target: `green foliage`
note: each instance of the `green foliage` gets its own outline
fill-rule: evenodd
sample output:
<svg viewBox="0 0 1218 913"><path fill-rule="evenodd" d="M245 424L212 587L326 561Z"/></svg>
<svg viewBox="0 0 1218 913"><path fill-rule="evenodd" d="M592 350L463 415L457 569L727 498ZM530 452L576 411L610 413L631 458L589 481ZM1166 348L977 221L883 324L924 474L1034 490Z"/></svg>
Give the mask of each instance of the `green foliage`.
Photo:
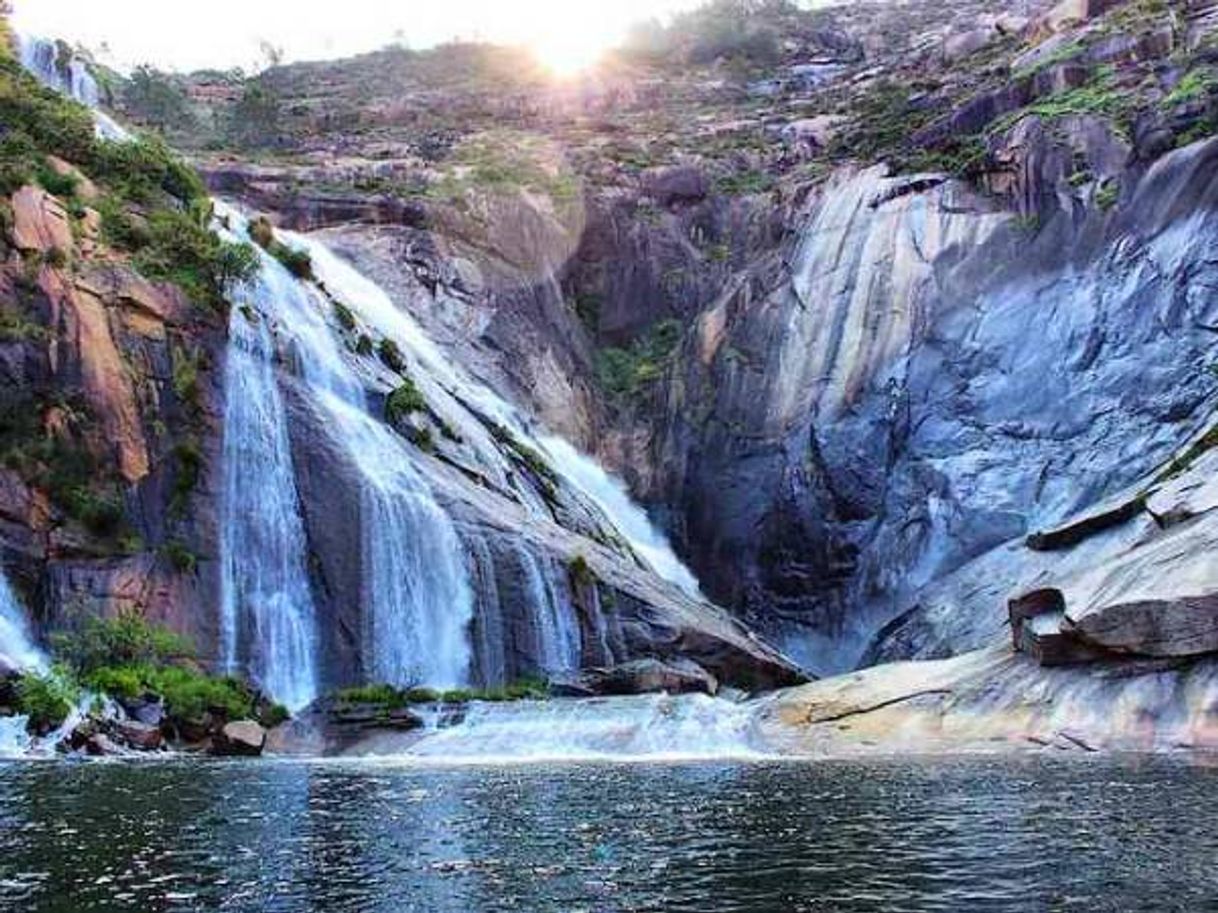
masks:
<svg viewBox="0 0 1218 913"><path fill-rule="evenodd" d="M173 452L176 462L176 468L171 496L170 514L178 517L184 513L189 499L198 486L204 463L203 455L198 441L193 438L186 438L175 446Z"/></svg>
<svg viewBox="0 0 1218 913"><path fill-rule="evenodd" d="M545 681L534 679L524 679L502 687L482 689L465 688L443 691L422 687L399 689L387 684L371 684L343 689L334 695L339 705L374 705L384 712L402 709L411 705L431 703L467 703L472 701L503 702L544 699L549 697L549 686Z"/></svg>
<svg viewBox="0 0 1218 913"><path fill-rule="evenodd" d="M269 251L292 275L299 279L310 280L314 277L311 258L308 252L302 249L293 248L281 243L275 243Z"/></svg>
<svg viewBox="0 0 1218 913"><path fill-rule="evenodd" d="M176 570L182 573L193 573L197 565L197 557L187 545L178 540L170 540L162 547L161 551L169 560Z"/></svg>
<svg viewBox="0 0 1218 913"><path fill-rule="evenodd" d="M334 314L340 325L345 330L350 332L355 329L357 324L355 316L351 309L335 299L332 303Z"/></svg>
<svg viewBox="0 0 1218 913"><path fill-rule="evenodd" d="M1189 70L1172 91L1163 100L1161 105L1165 108L1172 108L1200 100L1218 91L1218 72L1213 68L1208 66Z"/></svg>
<svg viewBox="0 0 1218 913"><path fill-rule="evenodd" d="M660 378L673 357L681 337L681 326L676 320L663 320L654 325L628 348L607 348L598 353L597 362L598 377L602 388L613 398L627 398Z"/></svg>
<svg viewBox="0 0 1218 913"><path fill-rule="evenodd" d="M258 217L250 222L247 231L250 237L255 243L273 256L291 272L296 278L310 280L314 278L311 259L307 251L291 247L277 240L271 222L265 217ZM349 316L351 312L338 302L333 302L337 313L341 307Z"/></svg>
<svg viewBox="0 0 1218 913"><path fill-rule="evenodd" d="M241 98L232 110L227 131L229 141L244 149L257 149L271 147L279 140L281 117L281 102L276 92L259 80L252 80L246 83Z"/></svg>
<svg viewBox="0 0 1218 913"><path fill-rule="evenodd" d="M597 578L585 556L581 554L571 559L568 565L568 570L571 581L578 587L588 587L596 584Z"/></svg>
<svg viewBox="0 0 1218 913"><path fill-rule="evenodd" d="M743 196L768 193L775 186L775 179L771 175L759 170L754 170L726 175L717 180L716 185L720 193L727 195Z"/></svg>
<svg viewBox="0 0 1218 913"><path fill-rule="evenodd" d="M377 348L378 355L381 360L389 369L398 373L404 373L407 366L400 348L394 340L386 337L381 339Z"/></svg>
<svg viewBox="0 0 1218 913"><path fill-rule="evenodd" d="M43 733L54 729L63 723L81 697L78 689L69 671L57 666L46 672L29 671L23 674L17 684L18 712L29 717L28 727L33 731Z"/></svg>
<svg viewBox="0 0 1218 913"><path fill-rule="evenodd" d="M39 184L49 193L58 197L70 198L75 195L79 181L75 175L68 173L62 174L54 169L50 164L44 162L39 166L35 168L35 176Z"/></svg>
<svg viewBox="0 0 1218 913"><path fill-rule="evenodd" d="M365 357L373 355L374 350L374 344L370 336L366 334L360 334L355 345L355 351L360 355Z"/></svg>
<svg viewBox="0 0 1218 913"><path fill-rule="evenodd" d="M124 611L112 618L85 617L73 628L51 634L52 652L75 673L85 679L99 669L118 666L157 666L192 658L195 653L189 641L162 627L151 624L137 611Z"/></svg>
<svg viewBox="0 0 1218 913"><path fill-rule="evenodd" d="M427 410L427 401L411 378L406 377L401 385L390 394L386 401L386 418L392 425L416 412L421 412Z"/></svg>
<svg viewBox="0 0 1218 913"><path fill-rule="evenodd" d="M120 225L110 224L107 234L112 243L132 251L137 269L150 279L171 282L179 286L196 303L220 311L225 307L227 293L232 286L250 280L258 269L257 256L249 245L226 242L191 216L176 210L162 209L153 212L142 225L134 228L130 219ZM103 219L107 220L107 210L102 210ZM112 208L109 214L112 220L115 214Z"/></svg>
<svg viewBox="0 0 1218 913"><path fill-rule="evenodd" d="M136 120L162 130L187 130L195 126L196 120L191 110L188 96L177 80L170 74L162 72L150 66L144 65L135 68L123 85L122 105Z"/></svg>
<svg viewBox="0 0 1218 913"><path fill-rule="evenodd" d="M158 695L163 699L167 716L176 722L199 721L209 712L230 720L254 716L255 705L254 695L246 685L234 679L213 677L182 665L160 665L148 662L134 662L125 664L98 666L82 676L82 683L90 690L119 698L136 699L146 694Z"/></svg>
<svg viewBox="0 0 1218 913"><path fill-rule="evenodd" d="M1097 206L1101 209L1105 211L1112 209L1119 202L1120 192L1120 186L1118 182L1114 180L1106 181L1096 192L1095 201Z"/></svg>
<svg viewBox="0 0 1218 913"><path fill-rule="evenodd" d="M556 495L556 490L560 480L556 472L537 451L520 441L508 427L494 424L490 429L493 438L507 449L514 460L528 469L542 484L545 494L553 499Z"/></svg>

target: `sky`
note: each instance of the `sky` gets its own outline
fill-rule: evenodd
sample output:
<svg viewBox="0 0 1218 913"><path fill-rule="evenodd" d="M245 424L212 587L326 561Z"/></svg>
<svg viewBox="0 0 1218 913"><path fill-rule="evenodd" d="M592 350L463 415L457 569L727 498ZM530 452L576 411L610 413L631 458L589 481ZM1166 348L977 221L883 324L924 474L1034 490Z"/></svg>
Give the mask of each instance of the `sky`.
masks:
<svg viewBox="0 0 1218 913"><path fill-rule="evenodd" d="M698 5L698 0L206 0L14 0L14 22L20 31L81 43L93 50L109 49L99 57L108 64L125 69L141 62L176 70L241 67L251 69L265 65L259 47L264 40L283 50L288 61L341 57L376 49L399 40L416 49L457 38L530 45L557 70L575 70L619 42L630 23L653 17L665 19L675 11Z"/></svg>

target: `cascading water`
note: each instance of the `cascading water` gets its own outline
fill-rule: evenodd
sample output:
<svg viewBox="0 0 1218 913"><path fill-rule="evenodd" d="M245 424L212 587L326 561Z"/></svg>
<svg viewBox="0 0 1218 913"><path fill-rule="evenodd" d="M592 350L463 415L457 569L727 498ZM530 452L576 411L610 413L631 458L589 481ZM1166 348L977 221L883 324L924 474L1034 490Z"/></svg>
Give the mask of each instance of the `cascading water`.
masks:
<svg viewBox="0 0 1218 913"><path fill-rule="evenodd" d="M4 574L0 571L0 667L19 669L44 667L46 663L45 657L35 644L30 634L24 613Z"/></svg>
<svg viewBox="0 0 1218 913"><path fill-rule="evenodd" d="M248 318L246 307L237 306L231 311L225 376L226 404L224 422L221 545L222 589L222 656L229 673L242 668L269 693L292 711L313 701L319 691L315 612L306 565L307 545L293 468L284 406L276 381L274 344L265 320ZM276 290L265 271L239 294L250 298L249 306L259 313L273 307Z"/></svg>
<svg viewBox="0 0 1218 913"><path fill-rule="evenodd" d="M86 62L69 47L63 43L24 34L18 32L17 39L22 65L46 86L69 96L93 110L95 127L98 136L109 140L120 141L128 139L130 135L111 118L99 109L100 95L98 85Z"/></svg>
<svg viewBox="0 0 1218 913"><path fill-rule="evenodd" d="M360 540L357 546L362 563L363 643L367 678L392 684L455 687L468 682L470 655L465 630L473 614L473 598L462 547L449 518L435 501L425 481L411 466L412 455L402 439L367 412L364 388L322 316L331 308L318 292L298 280L272 258L264 255L255 288L254 310L275 328L281 346L298 368L331 441L357 471L360 485ZM244 234L241 214L220 206L221 217L236 227L236 238ZM279 412L280 433L286 441L287 431Z"/></svg>
<svg viewBox="0 0 1218 913"><path fill-rule="evenodd" d="M551 458L557 470L569 481L598 504L636 552L659 576L675 584L691 596L700 597L698 580L675 554L666 538L651 522L644 511L632 501L623 483L609 475L599 464L580 453L565 440L552 436L544 436L539 439L540 446Z"/></svg>
<svg viewBox="0 0 1218 913"><path fill-rule="evenodd" d="M580 701L520 702L512 704L471 704L463 721L450 727L434 729L406 750L406 756L444 763L531 762L550 760L692 760L716 758L763 758L768 754L757 732L755 708L747 704L735 704L701 695L673 696L662 694L632 697L600 698Z"/></svg>
<svg viewBox="0 0 1218 913"><path fill-rule="evenodd" d="M517 551L524 578L524 582L538 640L537 658L542 670L551 678L566 676L580 669L581 637L579 623L569 601L559 589L553 570L545 558L540 559L525 547L518 547Z"/></svg>
<svg viewBox="0 0 1218 913"><path fill-rule="evenodd" d="M420 366L423 372L456 399L511 430L516 437L550 457L553 466L566 481L600 507L613 527L626 539L632 548L657 574L694 596L700 596L696 578L681 562L662 533L652 525L644 511L631 501L624 485L561 438L533 434L516 409L484 385L469 378L438 349L409 314L395 305L385 291L312 237L283 232L292 245L308 251L316 273L337 296L370 325L397 341ZM544 512L545 504L538 502L532 506Z"/></svg>

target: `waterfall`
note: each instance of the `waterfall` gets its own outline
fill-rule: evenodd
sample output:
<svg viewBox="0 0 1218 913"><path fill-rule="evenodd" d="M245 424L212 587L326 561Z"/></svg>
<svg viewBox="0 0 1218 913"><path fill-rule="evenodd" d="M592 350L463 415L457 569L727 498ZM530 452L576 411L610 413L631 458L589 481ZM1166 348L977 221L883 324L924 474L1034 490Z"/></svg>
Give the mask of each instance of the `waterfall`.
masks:
<svg viewBox="0 0 1218 913"><path fill-rule="evenodd" d="M385 291L314 238L283 232L290 244L309 252L315 270L329 288L365 321L399 343L421 368L421 372L458 400L506 427L529 446L550 457L553 466L568 483L600 508L610 523L640 557L656 573L694 597L701 597L697 580L675 554L665 536L651 522L644 511L631 500L623 483L609 475L602 467L561 438L545 434L534 434L516 409L484 385L466 376L426 335L410 315L394 304ZM534 505L540 511L547 510L541 502Z"/></svg>
<svg viewBox="0 0 1218 913"><path fill-rule="evenodd" d="M475 581L478 609L471 628L478 685L488 688L508 684L506 648L507 640L493 554L482 536L471 536L467 542L471 563L471 578Z"/></svg>
<svg viewBox="0 0 1218 913"><path fill-rule="evenodd" d="M266 269L261 276L239 294L251 300L231 310L225 374L226 402L223 431L221 527L221 619L223 663L230 674L242 667L268 693L292 710L301 709L318 695L316 621L306 564L307 544L293 469L285 411L276 380L274 344L266 322L256 316L274 305L277 290ZM249 307L256 313L253 320L247 315Z"/></svg>
<svg viewBox="0 0 1218 913"><path fill-rule="evenodd" d="M537 662L549 678L561 677L579 670L581 657L581 636L579 622L571 602L555 579L555 571L552 560L537 557L527 548L520 546L517 551L523 575L523 582L529 602L528 608L537 638Z"/></svg>
<svg viewBox="0 0 1218 913"><path fill-rule="evenodd" d="M435 501L426 482L410 463L415 456L405 441L367 411L364 387L325 318L332 308L319 291L296 279L273 258L263 254L254 305L259 318L274 327L282 351L300 374L324 432L357 471L360 488L360 539L352 544L362 560L362 641L366 678L393 684L453 687L467 683L471 658L465 631L473 614L473 598L463 549L450 519ZM244 237L246 221L236 212L221 205L217 212L234 227L234 237Z"/></svg>
<svg viewBox="0 0 1218 913"><path fill-rule="evenodd" d="M663 694L632 697L601 698L577 701L559 700L544 702L526 701L503 704L477 703L470 705L462 722L430 731L405 751L406 756L444 763L531 762L550 760L684 760L764 757L768 754L756 730L755 708L701 695L673 696Z"/></svg>
<svg viewBox="0 0 1218 913"><path fill-rule="evenodd" d="M43 38L23 34L19 32L16 37L22 66L45 85L70 97L93 110L96 133L99 137L114 141L122 141L129 138L128 132L99 108L100 96L98 85L87 63L66 44Z"/></svg>
<svg viewBox="0 0 1218 913"><path fill-rule="evenodd" d="M666 537L655 527L642 509L632 501L624 484L610 475L596 462L581 454L565 440L552 436L542 436L540 445L551 458L560 474L592 499L607 515L615 527L629 542L634 550L655 573L679 587L691 596L700 597L699 583L693 574L674 553Z"/></svg>
<svg viewBox="0 0 1218 913"><path fill-rule="evenodd" d="M0 571L0 667L7 667L16 669L33 668L43 668L46 664L45 657L35 644L29 632L24 612L4 574Z"/></svg>

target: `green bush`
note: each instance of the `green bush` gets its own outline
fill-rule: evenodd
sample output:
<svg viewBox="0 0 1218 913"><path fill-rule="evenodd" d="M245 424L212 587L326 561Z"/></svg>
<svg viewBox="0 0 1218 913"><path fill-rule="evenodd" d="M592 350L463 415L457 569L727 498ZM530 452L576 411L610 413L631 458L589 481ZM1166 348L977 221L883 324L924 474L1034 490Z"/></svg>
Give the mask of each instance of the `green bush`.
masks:
<svg viewBox="0 0 1218 913"><path fill-rule="evenodd" d="M356 319L354 314L348 306L336 300L332 302L333 310L336 318L343 329L349 332L353 331L356 327ZM361 335L361 341L366 338Z"/></svg>
<svg viewBox="0 0 1218 913"><path fill-rule="evenodd" d="M386 709L399 709L411 702L407 695L414 693L400 690L388 684L378 683L342 689L336 695L338 702L346 704L373 704Z"/></svg>
<svg viewBox="0 0 1218 913"><path fill-rule="evenodd" d="M309 280L313 278L313 274L311 257L307 251L290 247L281 243L276 243L270 251L275 258L288 269L291 274L299 279Z"/></svg>
<svg viewBox="0 0 1218 913"><path fill-rule="evenodd" d="M427 401L411 378L406 377L401 385L390 394L386 401L386 419L391 423L395 423L417 412L421 412L427 410Z"/></svg>
<svg viewBox="0 0 1218 913"><path fill-rule="evenodd" d="M635 394L641 389L659 379L670 362L680 340L681 332L680 324L674 320L664 320L654 325L628 348L606 348L597 355L597 373L601 386L611 397L624 399Z"/></svg>
<svg viewBox="0 0 1218 913"><path fill-rule="evenodd" d="M126 666L157 666L193 658L194 652L189 641L162 627L151 624L136 611L125 611L113 618L105 619L89 616L73 629L52 634L50 639L54 654L79 676L87 677L99 669Z"/></svg>
<svg viewBox="0 0 1218 913"><path fill-rule="evenodd" d="M400 348L394 340L384 337L379 343L377 351L382 362L393 371L400 373L406 371L406 363Z"/></svg>
<svg viewBox="0 0 1218 913"><path fill-rule="evenodd" d="M54 729L63 723L79 700L80 692L68 671L54 666L49 672L25 672L17 683L18 711L29 718L28 726L32 731L44 733Z"/></svg>

